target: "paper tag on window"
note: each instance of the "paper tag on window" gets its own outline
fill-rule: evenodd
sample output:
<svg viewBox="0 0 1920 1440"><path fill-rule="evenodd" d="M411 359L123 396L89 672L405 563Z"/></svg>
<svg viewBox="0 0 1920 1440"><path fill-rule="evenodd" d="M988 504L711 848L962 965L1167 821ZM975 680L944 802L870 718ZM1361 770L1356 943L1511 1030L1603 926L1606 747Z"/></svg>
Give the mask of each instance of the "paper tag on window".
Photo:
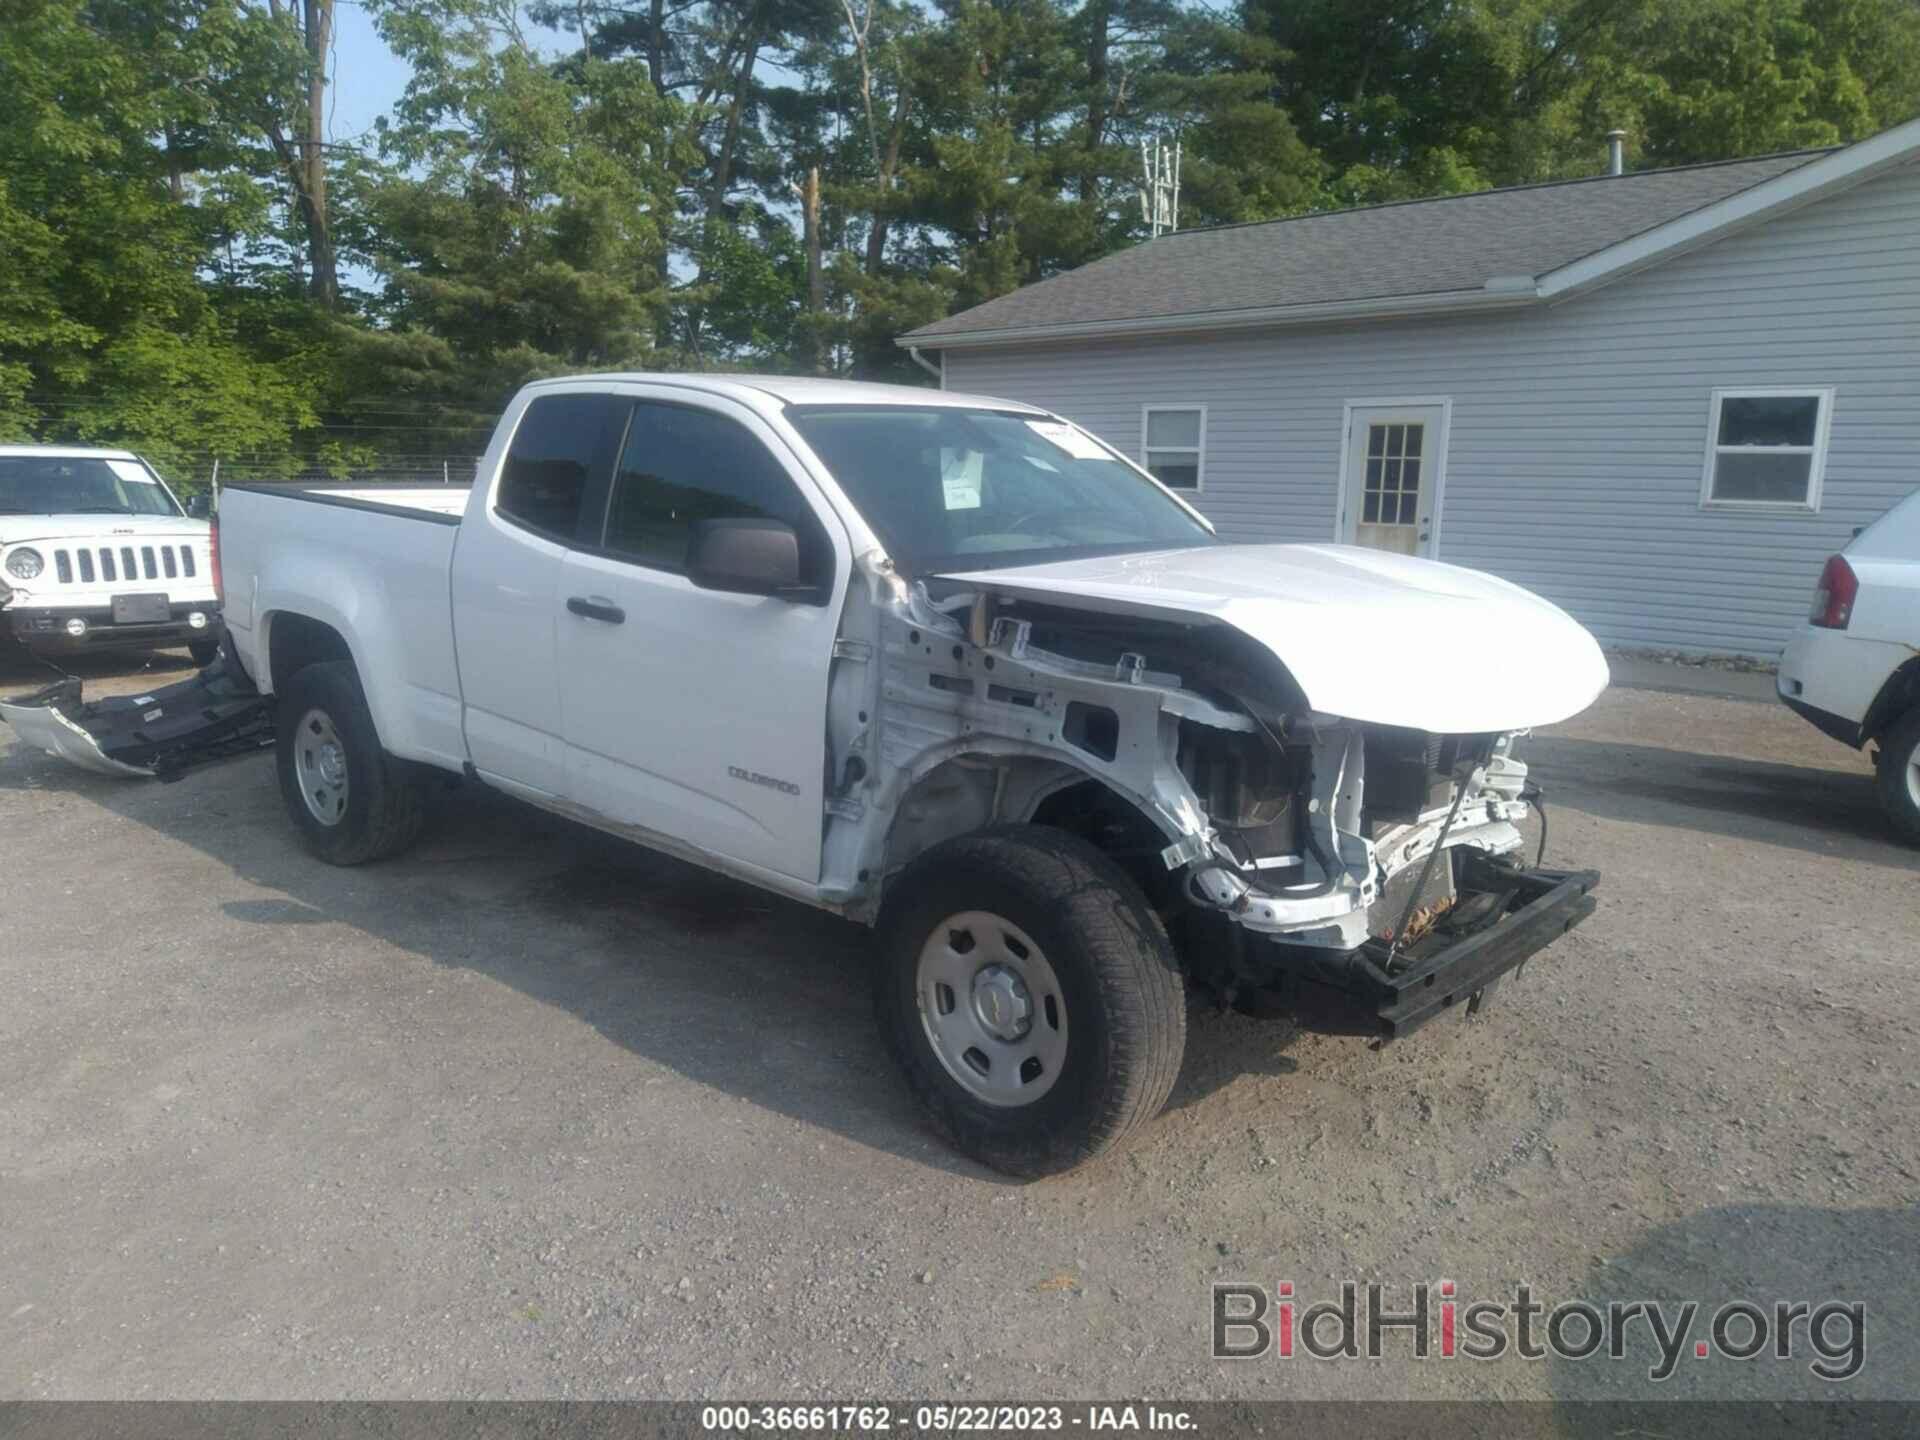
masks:
<svg viewBox="0 0 1920 1440"><path fill-rule="evenodd" d="M115 475L124 482L148 485L157 483L153 477L141 466L135 462L118 459L108 459L106 463Z"/></svg>
<svg viewBox="0 0 1920 1440"><path fill-rule="evenodd" d="M1028 428L1075 459L1109 459L1106 450L1091 438L1070 425L1056 421L1042 421L1028 420Z"/></svg>
<svg viewBox="0 0 1920 1440"><path fill-rule="evenodd" d="M980 508L982 501L981 476L984 458L983 452L975 450L954 451L942 450L942 480L945 507L948 511Z"/></svg>

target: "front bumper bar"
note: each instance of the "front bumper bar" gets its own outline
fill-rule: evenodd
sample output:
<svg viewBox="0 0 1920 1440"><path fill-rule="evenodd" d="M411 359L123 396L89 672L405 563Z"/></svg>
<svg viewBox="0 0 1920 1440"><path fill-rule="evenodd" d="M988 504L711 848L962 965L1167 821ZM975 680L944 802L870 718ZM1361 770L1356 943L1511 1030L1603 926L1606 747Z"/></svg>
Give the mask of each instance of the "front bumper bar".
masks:
<svg viewBox="0 0 1920 1440"><path fill-rule="evenodd" d="M1522 870L1475 858L1468 888L1507 894L1499 918L1461 939L1439 934L1397 955L1394 971L1387 971L1388 945L1376 940L1363 947L1356 969L1371 991L1382 1035L1390 1039L1406 1035L1455 1005L1467 1001L1494 980L1516 968L1592 914L1598 905L1592 894L1601 879L1596 871Z"/></svg>
<svg viewBox="0 0 1920 1440"><path fill-rule="evenodd" d="M137 648L160 648L219 638L222 626L221 605L215 601L170 603L167 620L147 623L114 623L111 606L57 606L13 607L0 614L16 642L35 653L53 655L75 654L98 649ZM82 619L88 628L80 638L68 636L64 628L70 619ZM197 611L207 618L201 627L191 626L188 617Z"/></svg>

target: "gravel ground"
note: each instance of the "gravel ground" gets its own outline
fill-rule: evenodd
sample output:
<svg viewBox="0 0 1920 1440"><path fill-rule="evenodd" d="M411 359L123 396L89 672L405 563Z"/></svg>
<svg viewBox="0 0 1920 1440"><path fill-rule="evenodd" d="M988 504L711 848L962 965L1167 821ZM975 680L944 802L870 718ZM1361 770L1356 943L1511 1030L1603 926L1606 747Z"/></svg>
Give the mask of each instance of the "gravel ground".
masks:
<svg viewBox="0 0 1920 1440"><path fill-rule="evenodd" d="M468 789L448 794L418 851L379 868L333 871L298 851L263 755L164 785L88 777L0 735L0 814L9 866L0 909L0 1397L1003 1397L1920 1397L1920 1247L1916 965L1920 855L1894 845L1874 805L1865 763L1774 705L1619 689L1530 745L1553 804L1549 862L1603 871L1602 910L1469 1021L1443 1021L1392 1047L1193 1006L1187 1064L1169 1111L1124 1155L1056 1181L1017 1186L953 1156L922 1130L870 1027L857 929ZM1655 1386L1643 1330L1624 1361L1415 1361L1403 1336L1381 1361L1209 1360L1211 1283L1291 1281L1304 1304L1377 1279L1403 1304L1414 1281L1446 1278L1467 1303L1529 1284L1543 1300L1863 1300L1866 1366L1842 1387L1812 1379L1807 1360L1685 1358ZM158 684L93 661L90 694ZM0 692L37 683L15 667Z"/></svg>

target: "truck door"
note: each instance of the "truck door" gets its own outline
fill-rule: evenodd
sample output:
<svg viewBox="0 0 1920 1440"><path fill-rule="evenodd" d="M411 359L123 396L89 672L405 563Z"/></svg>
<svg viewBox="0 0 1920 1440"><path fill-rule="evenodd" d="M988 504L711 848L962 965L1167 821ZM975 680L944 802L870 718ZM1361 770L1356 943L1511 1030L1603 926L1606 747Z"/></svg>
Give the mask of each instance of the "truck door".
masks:
<svg viewBox="0 0 1920 1440"><path fill-rule="evenodd" d="M467 745L473 765L490 781L541 799L564 793L564 749L560 734L561 695L557 681L556 639L563 612L560 591L562 561L588 525L597 539L605 504L606 486L631 401L600 391L538 393L521 412L497 475L480 475L475 484L492 487L462 523L454 553L452 580L454 625Z"/></svg>
<svg viewBox="0 0 1920 1440"><path fill-rule="evenodd" d="M636 399L616 467L600 542L571 552L564 563L558 648L570 800L622 825L637 826L737 861L802 880L818 879L823 821L827 686L847 562L844 532L778 438L752 411L722 398L661 390ZM773 517L799 531L804 565L821 580L821 603L704 590L686 578L686 546L695 519Z"/></svg>

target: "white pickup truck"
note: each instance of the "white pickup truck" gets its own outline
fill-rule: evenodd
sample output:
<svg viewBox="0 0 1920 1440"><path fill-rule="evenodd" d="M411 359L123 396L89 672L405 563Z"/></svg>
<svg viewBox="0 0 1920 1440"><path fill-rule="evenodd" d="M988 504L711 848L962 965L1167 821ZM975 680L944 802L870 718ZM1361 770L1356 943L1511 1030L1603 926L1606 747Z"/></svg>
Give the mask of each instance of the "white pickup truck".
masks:
<svg viewBox="0 0 1920 1440"><path fill-rule="evenodd" d="M1161 1109L1182 1063L1187 981L1239 1003L1338 991L1388 1038L1454 1007L1471 1011L1491 984L1591 913L1596 874L1540 871L1515 858L1533 789L1513 736L1584 709L1609 679L1593 637L1552 604L1497 578L1444 564L1335 545L1226 545L1187 504L1088 432L1030 406L949 393L817 380L629 374L537 383L507 409L469 494L232 487L218 519L233 654L178 691L85 704L73 683L3 708L27 738L96 768L152 774L272 738L289 816L320 859L349 865L401 851L421 828L428 777L445 771L878 929L874 998L881 1028L934 1123L966 1153L1018 1175L1061 1171L1110 1147Z"/></svg>
<svg viewBox="0 0 1920 1440"><path fill-rule="evenodd" d="M187 645L200 665L209 662L217 651L219 616L207 519L187 511L151 467L129 451L49 446L0 446L0 636L43 656L92 650Z"/></svg>

